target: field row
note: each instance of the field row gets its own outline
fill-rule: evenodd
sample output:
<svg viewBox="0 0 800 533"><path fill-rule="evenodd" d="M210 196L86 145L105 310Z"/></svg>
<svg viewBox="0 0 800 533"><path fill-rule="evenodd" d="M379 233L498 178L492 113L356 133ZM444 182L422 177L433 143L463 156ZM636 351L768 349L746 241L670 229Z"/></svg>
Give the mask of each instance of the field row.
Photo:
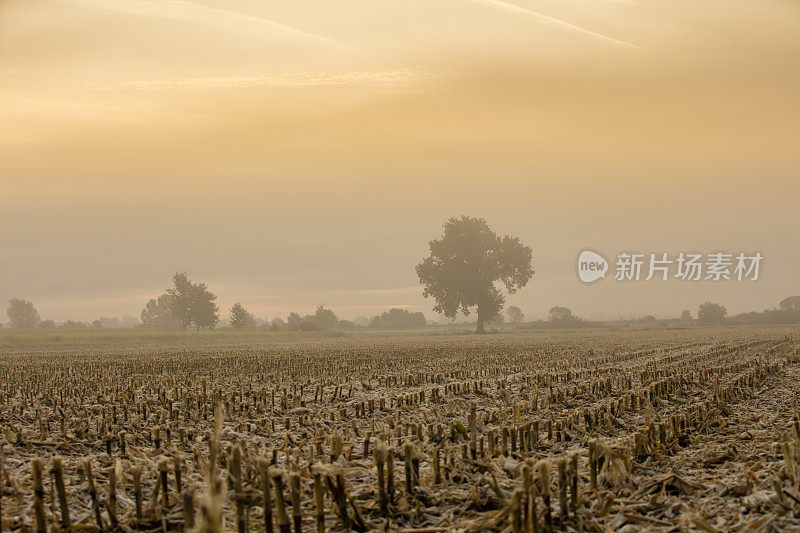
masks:
<svg viewBox="0 0 800 533"><path fill-rule="evenodd" d="M800 345L791 330L634 332L422 338L363 338L277 345L173 348L78 347L3 354L0 412L3 441L0 480L0 525L7 530L97 529L287 531L337 530L500 531L659 529L737 530L757 526L779 528L800 527L800 426L797 416ZM775 412L760 412L772 400ZM712 516L703 507L721 509Z"/></svg>

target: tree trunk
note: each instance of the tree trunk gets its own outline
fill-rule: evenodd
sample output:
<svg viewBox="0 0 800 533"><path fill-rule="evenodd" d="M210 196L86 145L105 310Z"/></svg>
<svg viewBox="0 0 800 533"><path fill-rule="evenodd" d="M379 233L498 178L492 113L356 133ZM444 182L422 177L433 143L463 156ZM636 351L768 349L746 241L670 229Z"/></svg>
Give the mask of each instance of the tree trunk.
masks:
<svg viewBox="0 0 800 533"><path fill-rule="evenodd" d="M485 319L482 312L481 311L481 307L479 304L477 314L477 326L476 333L479 334L484 334L485 332L484 327Z"/></svg>

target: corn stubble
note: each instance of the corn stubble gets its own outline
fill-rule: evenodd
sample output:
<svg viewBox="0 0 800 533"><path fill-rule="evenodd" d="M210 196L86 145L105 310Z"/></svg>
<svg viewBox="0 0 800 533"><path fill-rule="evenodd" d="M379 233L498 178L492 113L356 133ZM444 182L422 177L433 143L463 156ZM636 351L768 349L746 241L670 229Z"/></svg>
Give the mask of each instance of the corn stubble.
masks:
<svg viewBox="0 0 800 533"><path fill-rule="evenodd" d="M725 531L800 528L800 373L800 343L783 332L764 330L549 335L505 335L492 338L362 338L299 344L194 348L90 347L4 354L0 390L0 531L259 531L287 533L370 530L547 532L554 531L675 530Z"/></svg>

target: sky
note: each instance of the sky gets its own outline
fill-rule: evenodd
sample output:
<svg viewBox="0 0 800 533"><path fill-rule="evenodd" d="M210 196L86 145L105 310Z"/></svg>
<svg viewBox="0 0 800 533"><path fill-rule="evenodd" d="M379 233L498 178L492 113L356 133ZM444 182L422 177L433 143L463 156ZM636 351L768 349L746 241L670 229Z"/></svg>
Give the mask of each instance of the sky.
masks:
<svg viewBox="0 0 800 533"><path fill-rule="evenodd" d="M483 216L497 233L517 236L533 249L535 275L529 285L507 299L534 320L559 304L586 318L670 317L712 299L733 313L775 307L786 295L799 294L800 162L800 5L793 1L579 0L364 0L272 2L165 0L2 0L0 14L0 303L16 296L34 301L42 318L88 320L104 316L134 315L169 285L172 271L184 270L216 291L223 314L237 300L261 318L308 312L321 303L350 318L400 306L435 317L413 270L449 217ZM758 281L614 281L614 259L624 251L647 253L762 253ZM600 252L612 265L607 278L586 285L577 278L576 258L584 248Z"/></svg>

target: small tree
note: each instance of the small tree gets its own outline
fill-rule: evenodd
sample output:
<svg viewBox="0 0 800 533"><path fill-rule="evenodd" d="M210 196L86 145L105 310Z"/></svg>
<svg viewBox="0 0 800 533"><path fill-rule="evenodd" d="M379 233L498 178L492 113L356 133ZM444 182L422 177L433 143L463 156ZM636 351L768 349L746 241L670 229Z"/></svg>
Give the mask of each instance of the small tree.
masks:
<svg viewBox="0 0 800 533"><path fill-rule="evenodd" d="M506 299L494 283L501 282L511 294L526 285L533 275L531 248L523 245L518 238L509 236L500 237L491 230L483 218L462 217L449 219L444 225L444 232L441 238L429 242L430 255L416 266L416 273L424 286L423 297L433 297L437 304L432 309L454 320L459 311L468 316L471 307L477 307L477 333L484 333L484 325L499 315Z"/></svg>
<svg viewBox="0 0 800 533"><path fill-rule="evenodd" d="M553 322L560 322L572 320L573 316L571 311L569 308L558 306L554 306L549 311L549 320Z"/></svg>
<svg viewBox="0 0 800 533"><path fill-rule="evenodd" d="M191 304L192 296L192 284L188 278L186 272L176 272L173 276L173 287L166 290L166 294L170 295L171 313L178 323L181 329L186 329L192 322Z"/></svg>
<svg viewBox="0 0 800 533"><path fill-rule="evenodd" d="M286 327L286 323L282 318L278 317L275 317L270 323L270 330L272 331L276 331L284 329Z"/></svg>
<svg viewBox="0 0 800 533"><path fill-rule="evenodd" d="M34 328L40 320L39 314L32 302L22 299L16 298L12 298L9 303L7 314L12 328L27 329Z"/></svg>
<svg viewBox="0 0 800 533"><path fill-rule="evenodd" d="M288 315L286 323L287 323L287 329L292 331L296 331L300 329L303 322L303 319L297 312L293 312Z"/></svg>
<svg viewBox="0 0 800 533"><path fill-rule="evenodd" d="M727 314L726 308L716 303L709 302L707 301L699 306L697 317L699 323L708 324L719 324L724 322Z"/></svg>
<svg viewBox="0 0 800 533"><path fill-rule="evenodd" d="M172 297L171 303L172 315L178 322L181 328L185 329L190 325L194 325L198 331L202 328L212 328L219 322L219 308L216 304L216 295L209 291L205 283L192 283L185 272L178 272L173 275L173 287L165 292Z"/></svg>
<svg viewBox="0 0 800 533"><path fill-rule="evenodd" d="M356 328L358 326L353 321L345 319L339 319L337 325L337 329L344 330L351 330Z"/></svg>
<svg viewBox="0 0 800 533"><path fill-rule="evenodd" d="M206 284L202 283L192 285L190 304L190 310L191 322L195 325L197 332L202 328L213 329L219 321L219 306L215 303L216 295L208 290Z"/></svg>
<svg viewBox="0 0 800 533"><path fill-rule="evenodd" d="M248 312L240 302L236 302L230 309L230 325L236 330L254 329L256 325L256 321L254 315Z"/></svg>
<svg viewBox="0 0 800 533"><path fill-rule="evenodd" d="M312 320L315 326L315 329L324 330L329 330L336 329L338 323L338 319L333 311L324 307L324 305L319 305L314 313Z"/></svg>
<svg viewBox="0 0 800 533"><path fill-rule="evenodd" d="M519 307L515 306L510 306L507 310L507 314L509 318L513 324L518 324L522 323L525 317L524 313L520 309Z"/></svg>
<svg viewBox="0 0 800 533"><path fill-rule="evenodd" d="M681 316L681 320L685 321L689 321L692 320L692 316L691 311L687 309L682 312Z"/></svg>
<svg viewBox="0 0 800 533"><path fill-rule="evenodd" d="M388 312L384 312L371 318L370 327L385 329L410 329L424 327L427 325L427 320L422 312L417 312L413 313L405 309L397 308L391 308Z"/></svg>
<svg viewBox="0 0 800 533"><path fill-rule="evenodd" d="M57 327L56 323L52 320L51 319L47 319L40 322L37 326L38 328L43 329L53 329Z"/></svg>

